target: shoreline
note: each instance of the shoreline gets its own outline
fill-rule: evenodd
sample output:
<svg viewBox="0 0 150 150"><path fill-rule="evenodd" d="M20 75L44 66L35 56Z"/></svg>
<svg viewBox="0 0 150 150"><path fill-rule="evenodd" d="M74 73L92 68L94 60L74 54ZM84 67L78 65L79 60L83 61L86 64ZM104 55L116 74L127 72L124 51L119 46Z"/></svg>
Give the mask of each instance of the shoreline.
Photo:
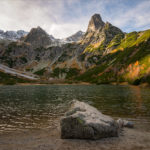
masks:
<svg viewBox="0 0 150 150"><path fill-rule="evenodd" d="M150 133L148 132L139 131L135 128L136 129L129 129L125 128L119 137L106 138L99 140L90 140L70 139L61 139L60 136L60 132L59 127L55 127L57 128L42 129L25 131L18 131L5 134L0 134L0 150L17 150L15 149L24 150L148 150L150 147L150 143L149 141L150 137Z"/></svg>
<svg viewBox="0 0 150 150"><path fill-rule="evenodd" d="M150 88L150 85L147 83L143 83L139 85L134 85L127 83L129 82L124 82L120 83L114 82L107 84L96 84L87 82L83 82L75 83L77 82L67 83L60 83L62 82L58 83L60 82L56 83L34 83L28 82L30 83L19 83L11 85L11 86L16 85L24 86L31 85L116 85L114 86L119 85L131 86L145 88ZM6 86L10 84L1 84L0 82L0 86Z"/></svg>

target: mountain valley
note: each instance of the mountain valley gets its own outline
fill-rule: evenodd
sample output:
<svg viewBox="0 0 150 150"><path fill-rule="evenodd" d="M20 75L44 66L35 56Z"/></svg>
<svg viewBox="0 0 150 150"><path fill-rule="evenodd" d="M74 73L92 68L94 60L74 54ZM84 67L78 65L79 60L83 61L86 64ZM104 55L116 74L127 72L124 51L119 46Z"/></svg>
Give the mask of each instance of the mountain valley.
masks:
<svg viewBox="0 0 150 150"><path fill-rule="evenodd" d="M129 82L127 83L138 85L142 83L150 83L150 30L143 31L137 32L125 33L117 27L108 22L104 22L99 14L94 14L91 18L86 32L79 31L75 34L65 39L56 39L41 28L39 27L31 29L30 33L24 32L25 34L18 39L13 40L7 39L0 41L0 63L14 69L33 74L37 75L40 79L45 81L56 80L65 80L75 82L86 82L98 84L114 83Z"/></svg>

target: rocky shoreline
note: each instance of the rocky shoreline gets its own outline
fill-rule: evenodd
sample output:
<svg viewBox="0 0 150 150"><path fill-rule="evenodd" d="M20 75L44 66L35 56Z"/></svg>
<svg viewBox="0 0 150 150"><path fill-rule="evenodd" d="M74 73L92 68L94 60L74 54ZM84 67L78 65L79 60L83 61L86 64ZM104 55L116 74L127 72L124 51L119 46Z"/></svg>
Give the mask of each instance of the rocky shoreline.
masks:
<svg viewBox="0 0 150 150"><path fill-rule="evenodd" d="M62 128L59 120L63 121L62 118L57 118L55 121L55 125L48 128L38 129L34 129L18 131L17 130L12 132L6 133L5 132L1 133L0 134L0 150L34 150L148 150L150 147L150 143L149 141L150 137L150 133L148 129L148 131L139 129L136 125L133 129L127 128L121 128L124 126L129 125L133 125L128 122L123 120L124 119L120 119L116 122L119 126L120 124L121 131L118 137L114 137L114 136L111 137L107 136L107 138L102 137L104 138L99 137L99 135L93 135L98 137L99 138L83 139L63 139L61 138L62 134L61 132ZM94 112L96 116L91 116L95 119L102 119L103 117L103 120L98 121L99 127L100 127L100 124L106 122L107 130L103 131L108 133L107 131L112 124L111 123L106 121L107 119L110 121L114 121L113 119L108 116L102 114L98 112L97 111L96 109L89 105L82 102L76 101L76 105L74 105L75 110L73 109L72 109L66 113L66 117L71 115L72 119L74 115L77 116L76 112L79 111L86 113L88 113L82 108L89 108L91 109L86 117L90 118L89 117L88 115L90 115ZM87 125L91 125L88 121ZM93 140L93 139L97 139L98 140ZM77 109L77 108L77 107L81 109ZM96 115L100 115L99 117ZM71 133L70 129L69 132ZM79 134L82 135L84 134Z"/></svg>
<svg viewBox="0 0 150 150"><path fill-rule="evenodd" d="M29 150L149 150L150 146L150 141L149 143L150 136L150 132L146 132L140 131L136 129L137 128L133 129L124 128L122 134L118 137L106 138L99 140L87 140L67 139L61 139L60 136L60 132L59 127L56 128L44 129L25 131L17 131L10 133L5 134L7 133L0 134L0 150Z"/></svg>

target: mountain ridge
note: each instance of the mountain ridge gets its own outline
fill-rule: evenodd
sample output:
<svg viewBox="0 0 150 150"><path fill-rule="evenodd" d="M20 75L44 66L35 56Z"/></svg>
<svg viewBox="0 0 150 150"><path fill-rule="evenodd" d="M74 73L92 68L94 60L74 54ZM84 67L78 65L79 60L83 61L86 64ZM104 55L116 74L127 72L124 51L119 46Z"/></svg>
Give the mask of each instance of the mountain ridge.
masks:
<svg viewBox="0 0 150 150"><path fill-rule="evenodd" d="M0 41L5 40L5 41L9 40L10 42L12 41L16 41L21 40L21 41L31 32L23 31L25 30L12 31L8 31L4 32L3 30L0 30ZM69 43L76 42L80 40L84 34L84 32L80 31L77 32L68 37L60 39L56 39L53 35L50 35L47 33L49 37L52 42L50 46L60 46L64 44ZM32 31L32 29L36 29L37 28L33 28L29 31ZM37 29L38 27L41 28L43 30L42 28L38 26Z"/></svg>
<svg viewBox="0 0 150 150"><path fill-rule="evenodd" d="M150 35L150 30L138 32L134 32L126 34L117 27L108 22L103 22L101 16L96 14L91 17L89 23L88 28L86 32L81 39L76 42L65 43L61 44L59 42L53 45L47 46L53 42L51 41L43 41L47 44L41 42L43 42L42 38L47 39L49 38L49 35L44 31L40 29L41 32L36 35L29 40L25 40L11 43L7 45L0 45L0 63L7 65L12 68L28 71L35 74L48 81L50 79L57 79L82 81L99 84L103 83L116 82L127 82L135 84L139 84L143 82L149 82L149 78L150 70L149 66L150 56L150 49L149 45ZM33 46L33 41L35 41L35 45Z"/></svg>

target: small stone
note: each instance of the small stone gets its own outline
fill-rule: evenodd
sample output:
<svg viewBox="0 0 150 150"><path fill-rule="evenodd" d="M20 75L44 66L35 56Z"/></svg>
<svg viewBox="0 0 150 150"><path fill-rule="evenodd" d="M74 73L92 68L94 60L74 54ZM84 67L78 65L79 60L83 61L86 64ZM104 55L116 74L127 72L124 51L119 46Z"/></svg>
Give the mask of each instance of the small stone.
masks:
<svg viewBox="0 0 150 150"><path fill-rule="evenodd" d="M117 122L119 126L119 128L127 127L128 128L133 128L134 127L134 123L133 122L121 119L118 119Z"/></svg>

